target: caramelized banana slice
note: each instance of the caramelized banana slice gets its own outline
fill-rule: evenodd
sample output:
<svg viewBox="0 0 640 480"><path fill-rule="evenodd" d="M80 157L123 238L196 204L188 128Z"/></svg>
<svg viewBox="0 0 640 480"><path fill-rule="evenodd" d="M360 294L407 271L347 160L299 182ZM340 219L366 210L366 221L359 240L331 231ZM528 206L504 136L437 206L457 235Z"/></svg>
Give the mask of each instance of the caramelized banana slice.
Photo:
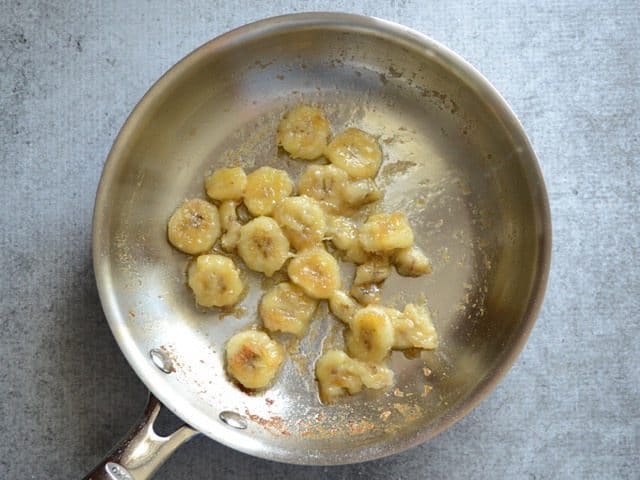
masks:
<svg viewBox="0 0 640 480"><path fill-rule="evenodd" d="M359 231L359 239L365 251L370 252L388 252L395 249L407 248L412 246L414 238L413 232L404 214L399 212L388 214L384 213L371 215L361 227Z"/></svg>
<svg viewBox="0 0 640 480"><path fill-rule="evenodd" d="M235 200L226 200L221 203L219 210L220 219L222 231L221 244L222 249L228 252L234 251L239 241L241 224L238 220L237 210L238 204Z"/></svg>
<svg viewBox="0 0 640 480"><path fill-rule="evenodd" d="M356 301L345 292L340 290L336 290L329 299L329 306L333 315L343 322L349 325L354 315L361 307Z"/></svg>
<svg viewBox="0 0 640 480"><path fill-rule="evenodd" d="M293 183L285 171L269 167L261 167L248 175L244 196L244 203L251 214L255 216L270 215L278 202L291 195L293 188Z"/></svg>
<svg viewBox="0 0 640 480"><path fill-rule="evenodd" d="M407 304L402 313L398 312L389 314L392 309L386 309L393 324L394 336L393 349L399 349L418 348L432 350L438 346L438 336L432 321L430 313L426 307L412 304Z"/></svg>
<svg viewBox="0 0 640 480"><path fill-rule="evenodd" d="M167 233L169 242L177 249L193 255L205 252L211 249L220 235L220 221L217 207L204 200L195 198L184 202L172 215L168 223Z"/></svg>
<svg viewBox="0 0 640 480"><path fill-rule="evenodd" d="M365 305L379 304L382 298L382 290L380 284L370 283L369 284L353 285L349 292L352 297L357 300L360 304Z"/></svg>
<svg viewBox="0 0 640 480"><path fill-rule="evenodd" d="M344 252L344 260L359 264L365 263L369 258L369 254L363 250L358 237L358 227L350 220L343 216L336 216L330 215L327 220L327 236L336 248Z"/></svg>
<svg viewBox="0 0 640 480"><path fill-rule="evenodd" d="M351 207L359 207L376 201L381 199L383 195L375 183L372 179L367 178L363 179L350 181L345 184L342 191L342 196L345 203Z"/></svg>
<svg viewBox="0 0 640 480"><path fill-rule="evenodd" d="M393 262L399 275L415 277L427 274L432 273L432 266L430 261L419 247L414 246L397 250L393 256Z"/></svg>
<svg viewBox="0 0 640 480"><path fill-rule="evenodd" d="M188 285L193 290L197 304L207 307L221 307L233 305L238 302L244 289L239 273L233 261L229 258L214 254L200 255L190 266L188 270Z"/></svg>
<svg viewBox="0 0 640 480"><path fill-rule="evenodd" d="M278 127L276 138L278 144L294 158L309 160L316 159L322 155L327 145L327 139L330 133L330 126L320 109L305 105L299 105L285 114Z"/></svg>
<svg viewBox="0 0 640 480"><path fill-rule="evenodd" d="M279 226L271 217L258 217L242 226L240 230L240 238L237 247L238 253L247 266L251 269L255 271L261 272L270 277L283 266L285 262L289 257L289 242Z"/></svg>
<svg viewBox="0 0 640 480"><path fill-rule="evenodd" d="M260 389L269 385L275 377L284 359L284 350L280 344L273 340L264 332L250 330L237 333L228 340L226 348L227 372L235 379L246 388L253 389Z"/></svg>
<svg viewBox="0 0 640 480"><path fill-rule="evenodd" d="M302 289L295 285L288 282L284 282L277 285L270 290L263 296L259 306L259 312L265 327L271 331L280 331L293 334L297 336L302 336L306 331L310 321L316 309L318 301L306 295Z"/></svg>
<svg viewBox="0 0 640 480"><path fill-rule="evenodd" d="M289 197L279 202L274 211L273 217L280 226L292 245L296 250L300 250L320 244L325 236L326 226L326 214L315 199L305 196Z"/></svg>
<svg viewBox="0 0 640 480"><path fill-rule="evenodd" d="M321 400L326 403L330 403L347 394L353 395L359 393L363 388L382 389L393 384L394 373L386 366L366 363L349 357L346 353L336 350L330 350L322 355L316 364L316 377L318 381Z"/></svg>
<svg viewBox="0 0 640 480"><path fill-rule="evenodd" d="M243 169L239 167L222 168L213 172L210 176L205 179L205 188L208 196L213 199L218 201L231 200L241 200L245 190L247 182L247 177Z"/></svg>
<svg viewBox="0 0 640 480"><path fill-rule="evenodd" d="M341 281L339 267L335 258L320 246L302 251L291 260L288 269L288 273L291 281L301 287L309 296L319 299L328 299L341 285Z"/></svg>
<svg viewBox="0 0 640 480"><path fill-rule="evenodd" d="M353 178L370 178L376 175L382 160L382 152L375 138L369 134L356 128L348 128L335 137L326 149L325 154L331 163L344 170Z"/></svg>
<svg viewBox="0 0 640 480"><path fill-rule="evenodd" d="M342 191L344 186L349 180L347 173L339 168L332 165L311 165L305 171L300 178L298 188L300 195L304 195L318 200L327 211L333 213L339 213L343 207Z"/></svg>
<svg viewBox="0 0 640 480"><path fill-rule="evenodd" d="M394 342L394 331L391 320L384 309L376 306L368 306L357 311L350 322L350 329L345 335L347 350L350 356L364 361L378 363L385 359L388 355Z"/></svg>
<svg viewBox="0 0 640 480"><path fill-rule="evenodd" d="M370 256L370 258L364 263L357 267L353 285L362 285L382 282L391 274L391 269L388 258L383 256Z"/></svg>

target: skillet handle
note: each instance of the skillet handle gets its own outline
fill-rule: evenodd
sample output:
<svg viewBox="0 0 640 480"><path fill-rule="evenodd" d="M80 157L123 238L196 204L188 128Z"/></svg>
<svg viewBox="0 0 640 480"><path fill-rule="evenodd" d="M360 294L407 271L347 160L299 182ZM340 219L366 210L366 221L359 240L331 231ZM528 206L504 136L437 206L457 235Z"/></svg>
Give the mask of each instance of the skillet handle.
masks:
<svg viewBox="0 0 640 480"><path fill-rule="evenodd" d="M199 433L185 424L167 437L163 437L156 434L153 427L162 406L160 402L150 392L148 402L141 420L100 464L83 479L86 480L143 480L150 479L155 472L171 455L176 449Z"/></svg>

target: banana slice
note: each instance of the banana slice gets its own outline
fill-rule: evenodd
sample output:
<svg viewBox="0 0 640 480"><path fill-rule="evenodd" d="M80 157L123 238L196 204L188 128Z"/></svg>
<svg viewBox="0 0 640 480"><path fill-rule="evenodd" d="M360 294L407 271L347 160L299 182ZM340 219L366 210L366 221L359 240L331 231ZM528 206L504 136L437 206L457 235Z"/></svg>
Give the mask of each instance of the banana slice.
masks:
<svg viewBox="0 0 640 480"><path fill-rule="evenodd" d="M269 217L260 216L244 225L240 229L240 238L237 247L238 253L247 266L252 270L263 273L267 276L271 276L284 265L285 261L289 258L289 242L276 221Z"/></svg>
<svg viewBox="0 0 640 480"><path fill-rule="evenodd" d="M188 270L188 284L194 293L197 303L205 307L221 307L233 305L238 302L244 290L244 286L240 278L239 272L231 259L221 255L210 254L199 256L190 266Z"/></svg>
<svg viewBox="0 0 640 480"><path fill-rule="evenodd" d="M392 309L386 309L388 314L392 321L394 334L393 349L399 349L418 348L431 350L437 348L438 344L438 336L432 321L430 311L425 307L412 304L407 304L402 313Z"/></svg>
<svg viewBox="0 0 640 480"><path fill-rule="evenodd" d="M354 315L361 307L356 301L345 292L337 289L329 298L329 307L333 315L343 322L349 325Z"/></svg>
<svg viewBox="0 0 640 480"><path fill-rule="evenodd" d="M237 333L230 338L226 346L226 352L227 370L230 375L246 388L251 389L259 389L268 386L276 375L284 359L284 350L282 346L273 340L264 332L250 330Z"/></svg>
<svg viewBox="0 0 640 480"><path fill-rule="evenodd" d="M382 289L380 285L373 283L368 284L353 285L349 292L349 294L361 304L364 305L369 305L380 304L382 297Z"/></svg>
<svg viewBox="0 0 640 480"><path fill-rule="evenodd" d="M262 167L247 175L247 182L244 194L244 203L251 214L255 216L266 215L270 215L278 202L291 195L293 188L293 183L285 171L269 167Z"/></svg>
<svg viewBox="0 0 640 480"><path fill-rule="evenodd" d="M327 217L327 236L336 248L343 251L347 251L355 246L359 244L358 234L358 230L355 224L347 218L343 216L337 216L331 215Z"/></svg>
<svg viewBox="0 0 640 480"><path fill-rule="evenodd" d="M330 215L327 220L327 236L336 248L344 252L344 260L358 264L362 264L368 260L369 256L364 250L361 245L358 236L358 229L352 221L343 216L336 216Z"/></svg>
<svg viewBox="0 0 640 480"><path fill-rule="evenodd" d="M220 221L217 207L202 199L192 199L184 202L173 214L168 222L167 234L169 242L177 249L193 255L205 252L211 249L220 235Z"/></svg>
<svg viewBox="0 0 640 480"><path fill-rule="evenodd" d="M285 114L278 127L276 137L278 144L294 158L309 160L316 159L322 155L327 145L327 139L330 133L330 126L320 109L305 105L299 105Z"/></svg>
<svg viewBox="0 0 640 480"><path fill-rule="evenodd" d="M380 389L391 386L394 378L393 372L385 366L370 364L351 358L344 352L337 350L330 350L322 355L316 364L316 377L318 381L321 400L326 403L330 403L347 394L353 395L359 393L363 388Z"/></svg>
<svg viewBox="0 0 640 480"><path fill-rule="evenodd" d="M277 285L270 290L263 296L259 306L259 312L265 327L271 331L279 331L291 333L297 336L302 336L306 330L317 306L318 301L308 296L297 286L288 282L284 282Z"/></svg>
<svg viewBox="0 0 640 480"><path fill-rule="evenodd" d="M396 251L393 256L393 262L399 275L415 277L427 274L432 273L432 266L430 261L419 247L414 246Z"/></svg>
<svg viewBox="0 0 640 480"><path fill-rule="evenodd" d="M342 190L342 196L347 205L351 207L359 207L379 200L383 197L383 193L378 188L374 181L369 178L364 178L366 179L353 180L346 183Z"/></svg>
<svg viewBox="0 0 640 480"><path fill-rule="evenodd" d="M273 217L280 226L293 247L298 250L314 246L322 242L325 235L326 227L325 214L318 201L310 197L304 196L297 197L288 197L279 202L274 211Z"/></svg>
<svg viewBox="0 0 640 480"><path fill-rule="evenodd" d="M222 236L220 241L222 249L227 252L232 252L236 247L239 241L241 225L238 219L237 211L238 203L233 200L226 200L221 203L219 210L222 232Z"/></svg>
<svg viewBox="0 0 640 480"><path fill-rule="evenodd" d="M390 275L391 271L390 263L388 258L384 256L370 256L369 260L365 263L360 265L357 267L353 285L362 285L383 282Z"/></svg>
<svg viewBox="0 0 640 480"><path fill-rule="evenodd" d="M222 168L214 172L205 179L205 188L208 196L213 199L218 201L231 200L241 200L243 196L247 183L247 177L243 169L239 167L229 167L227 168Z"/></svg>
<svg viewBox="0 0 640 480"><path fill-rule="evenodd" d="M389 214L384 213L371 215L364 224L360 227L359 234L359 239L365 251L372 252L388 252L395 249L412 247L414 236L412 230L405 215L399 211Z"/></svg>
<svg viewBox="0 0 640 480"><path fill-rule="evenodd" d="M346 251L344 256L344 260L359 265L365 263L369 258L369 254L363 249L362 245L358 242L354 247Z"/></svg>
<svg viewBox="0 0 640 480"><path fill-rule="evenodd" d="M339 168L332 165L310 165L300 177L298 186L299 194L307 196L318 200L327 211L331 213L339 213L343 208L343 204L342 191L344 186L349 180L347 173Z"/></svg>
<svg viewBox="0 0 640 480"><path fill-rule="evenodd" d="M288 272L290 279L304 290L306 294L314 298L321 299L328 299L341 285L341 281L338 263L334 257L321 247L317 247L302 251L289 262Z"/></svg>
<svg viewBox="0 0 640 480"><path fill-rule="evenodd" d="M392 323L384 308L373 306L368 306L357 311L350 322L350 329L345 335L345 341L349 355L357 359L369 362L380 362L385 359L388 355L394 342L394 331Z"/></svg>
<svg viewBox="0 0 640 480"><path fill-rule="evenodd" d="M370 178L376 175L382 160L382 152L375 138L369 134L356 128L349 128L336 136L328 146L325 152L325 156L329 159L331 163L344 170L353 178Z"/></svg>

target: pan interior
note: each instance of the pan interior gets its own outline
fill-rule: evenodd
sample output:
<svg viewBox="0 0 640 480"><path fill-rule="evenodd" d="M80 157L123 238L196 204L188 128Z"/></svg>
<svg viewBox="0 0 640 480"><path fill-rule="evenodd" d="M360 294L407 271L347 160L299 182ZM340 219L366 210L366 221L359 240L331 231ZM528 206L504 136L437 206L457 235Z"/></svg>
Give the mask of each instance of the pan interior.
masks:
<svg viewBox="0 0 640 480"><path fill-rule="evenodd" d="M96 272L102 300L114 334L134 369L161 401L195 428L225 444L254 455L293 463L332 464L364 460L398 451L426 439L459 417L510 363L528 333L546 271L546 199L535 159L515 119L480 77L443 48L391 24L347 16L314 23L301 16L298 21L265 23L234 32L204 46L175 67L152 88L125 125L109 158L98 194L94 230ZM275 147L274 131L284 111L301 102L321 105L336 132L353 125L379 136L385 156L378 182L387 190L382 209L406 211L416 231L416 241L433 260L433 274L410 281L394 274L384 285L385 302L400 306L426 297L442 342L438 350L411 358L395 351L390 362L396 374L396 386L385 392L368 392L327 407L319 402L312 368L323 347L342 345L342 326L322 304L307 336L298 343L279 336L287 345L288 357L275 385L263 393L248 396L224 375L224 342L236 331L259 321L255 309L264 287L274 283L248 273L250 291L233 314L197 308L184 278L189 258L168 246L165 222L184 198L204 197L204 174L222 166L241 165L249 171L263 164L283 168L295 179L309 162L293 161ZM148 352L158 348L172 361L171 374L156 368ZM237 412L247 420L247 429L236 429L220 420L220 412Z"/></svg>

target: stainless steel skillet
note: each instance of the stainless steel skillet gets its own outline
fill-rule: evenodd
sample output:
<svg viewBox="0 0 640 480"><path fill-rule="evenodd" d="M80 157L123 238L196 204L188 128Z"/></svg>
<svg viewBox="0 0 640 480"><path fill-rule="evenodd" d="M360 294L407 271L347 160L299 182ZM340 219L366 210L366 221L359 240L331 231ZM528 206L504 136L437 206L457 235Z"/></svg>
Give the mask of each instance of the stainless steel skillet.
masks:
<svg viewBox="0 0 640 480"><path fill-rule="evenodd" d="M102 304L113 333L127 359L152 394L146 415L121 446L87 478L148 478L175 448L198 432L248 454L282 462L323 465L358 462L389 455L426 441L466 414L504 375L525 343L541 303L549 267L551 232L548 202L537 160L517 119L501 97L482 76L456 54L415 31L378 19L344 14L312 13L272 18L244 26L203 45L172 68L146 94L122 128L105 165L95 204L93 239L94 266ZM184 281L188 258L168 246L165 233L167 217L184 198L203 195L203 175L212 169L240 162L248 170L261 165L279 166L295 177L307 164L290 160L275 148L274 131L284 110L302 101L322 105L336 130L353 125L378 135L386 156L379 178L387 193L382 208L406 210L417 233L417 242L432 257L435 272L416 281L394 276L385 283L385 301L400 304L426 296L441 338L440 349L410 358L397 351L390 362L396 373L396 388L382 393L368 392L329 407L319 403L312 369L324 341L340 343L342 327L322 307L307 337L298 344L288 343L288 359L276 384L263 394L247 395L234 386L224 374L224 342L238 329L257 321L256 305L262 291L260 278L250 276L251 290L234 315L197 309ZM152 432L160 402L190 425L163 439Z"/></svg>

